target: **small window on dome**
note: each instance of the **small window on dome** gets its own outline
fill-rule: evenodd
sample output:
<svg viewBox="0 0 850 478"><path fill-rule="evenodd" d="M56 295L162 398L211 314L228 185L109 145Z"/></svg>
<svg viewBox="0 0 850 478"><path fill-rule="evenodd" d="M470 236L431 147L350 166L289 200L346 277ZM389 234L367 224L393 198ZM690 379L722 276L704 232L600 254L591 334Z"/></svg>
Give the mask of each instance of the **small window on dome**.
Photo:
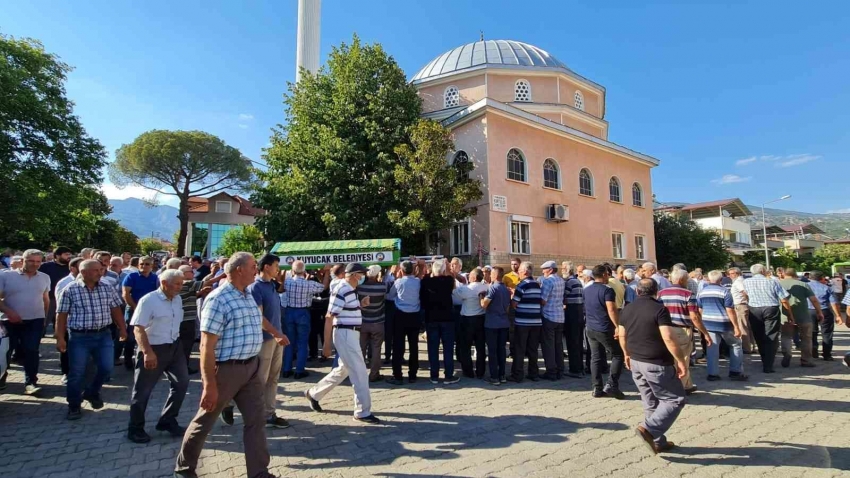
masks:
<svg viewBox="0 0 850 478"><path fill-rule="evenodd" d="M583 95L581 91L577 90L575 93L574 98L574 104L575 108L584 111L584 102Z"/></svg>
<svg viewBox="0 0 850 478"><path fill-rule="evenodd" d="M532 100L531 90L530 83L526 80L517 80L515 87L515 101L520 102L531 102Z"/></svg>
<svg viewBox="0 0 850 478"><path fill-rule="evenodd" d="M444 108L449 108L459 106L459 89L455 86L449 86L444 93Z"/></svg>

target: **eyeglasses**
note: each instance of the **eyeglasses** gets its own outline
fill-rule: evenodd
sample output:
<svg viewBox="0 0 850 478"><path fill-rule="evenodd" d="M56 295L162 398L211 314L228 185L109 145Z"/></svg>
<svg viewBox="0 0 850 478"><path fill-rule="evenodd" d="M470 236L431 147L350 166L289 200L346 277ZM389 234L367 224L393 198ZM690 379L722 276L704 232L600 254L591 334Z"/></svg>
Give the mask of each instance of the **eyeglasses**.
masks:
<svg viewBox="0 0 850 478"><path fill-rule="evenodd" d="M140 264L143 266L152 266L153 264L149 262L145 262Z"/></svg>

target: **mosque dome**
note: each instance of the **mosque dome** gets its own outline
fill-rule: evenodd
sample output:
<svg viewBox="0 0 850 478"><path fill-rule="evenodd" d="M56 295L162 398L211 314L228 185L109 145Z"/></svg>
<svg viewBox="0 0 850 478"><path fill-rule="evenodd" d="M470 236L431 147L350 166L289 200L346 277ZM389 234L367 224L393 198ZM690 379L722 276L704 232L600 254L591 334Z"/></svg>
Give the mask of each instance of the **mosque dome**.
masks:
<svg viewBox="0 0 850 478"><path fill-rule="evenodd" d="M484 67L519 68L539 68L565 70L570 71L564 64L544 50L526 43L510 40L487 40L478 41L457 47L438 56L428 63L412 78L411 82L419 82L447 75Z"/></svg>

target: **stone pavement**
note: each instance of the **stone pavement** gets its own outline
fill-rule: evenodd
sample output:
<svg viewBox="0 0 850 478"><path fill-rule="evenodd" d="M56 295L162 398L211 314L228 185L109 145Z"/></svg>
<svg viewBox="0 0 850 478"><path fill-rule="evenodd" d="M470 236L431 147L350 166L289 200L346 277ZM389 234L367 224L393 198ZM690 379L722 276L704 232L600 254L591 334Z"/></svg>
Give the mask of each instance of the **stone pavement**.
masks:
<svg viewBox="0 0 850 478"><path fill-rule="evenodd" d="M453 386L430 385L426 370L418 384L394 388L382 382L372 388L374 411L385 423L380 426L361 425L351 419L353 394L349 386L337 388L324 399L325 414L312 414L301 394L308 384L316 382L328 368L314 368L306 381L280 380L279 408L293 426L285 430L267 429L272 471L279 476L508 477L611 476L694 477L815 477L850 476L850 371L839 362L819 362L816 369L800 369L797 357L791 367L769 376L762 374L757 356L747 356L745 369L751 376L750 383L706 382L705 366L695 367L694 376L702 391L692 397L668 437L680 445L678 452L653 457L632 432L643 412L629 373L621 379L628 400L592 399L586 378L491 387L482 381L465 379ZM0 397L0 477L78 477L171 476L180 442L152 429L167 392L167 382L159 383L148 411L148 430L154 438L148 445L135 445L125 438L131 375L120 367L104 391L105 408L94 412L85 404L82 421L66 422L66 407L52 338L42 345L41 398L23 397L22 371L17 365L11 369L8 388ZM240 419L233 427L219 426L208 439L198 472L203 476L245 476ZM195 375L179 421L186 426L197 409L201 382ZM835 340L838 358L850 348L850 331L842 326Z"/></svg>

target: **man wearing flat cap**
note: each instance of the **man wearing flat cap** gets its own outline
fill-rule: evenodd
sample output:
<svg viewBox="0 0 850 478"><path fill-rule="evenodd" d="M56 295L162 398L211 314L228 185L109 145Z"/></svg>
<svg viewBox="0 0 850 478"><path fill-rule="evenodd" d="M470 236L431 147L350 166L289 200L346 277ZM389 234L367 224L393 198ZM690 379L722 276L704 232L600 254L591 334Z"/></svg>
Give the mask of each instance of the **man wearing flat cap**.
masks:
<svg viewBox="0 0 850 478"><path fill-rule="evenodd" d="M316 412L323 412L319 402L330 391L349 377L355 393L355 401L354 420L371 424L377 424L381 421L371 413L371 400L368 374L360 347L360 330L362 323L361 308L370 305L369 296L358 302L356 287L365 281L367 269L359 263L349 263L345 269L345 278L332 286L326 320L332 323L332 328L326 322L325 331L325 344L330 343L331 337L339 357L338 365L316 385L305 392L305 396L309 401L311 409ZM379 360L379 356L372 359Z"/></svg>
<svg viewBox="0 0 850 478"><path fill-rule="evenodd" d="M541 300L543 321L542 334L542 346L546 372L542 377L549 380L560 380L565 373L564 358L563 338L565 317L564 312L564 300L565 282L557 273L557 266L555 262L550 260L542 264L541 268L543 275L541 282Z"/></svg>

